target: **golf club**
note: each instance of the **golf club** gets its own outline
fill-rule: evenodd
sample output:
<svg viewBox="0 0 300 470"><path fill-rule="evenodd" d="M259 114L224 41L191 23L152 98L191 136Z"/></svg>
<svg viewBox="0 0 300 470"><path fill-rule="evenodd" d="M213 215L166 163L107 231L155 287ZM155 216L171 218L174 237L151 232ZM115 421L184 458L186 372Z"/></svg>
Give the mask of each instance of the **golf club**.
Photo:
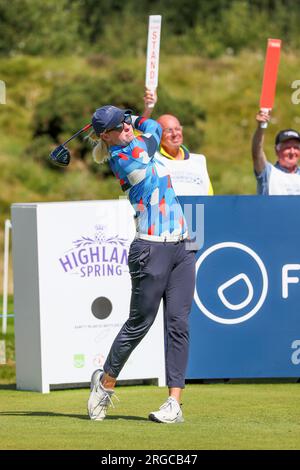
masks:
<svg viewBox="0 0 300 470"><path fill-rule="evenodd" d="M92 127L92 124L87 124L82 128L78 131L66 141L62 144L57 147L50 153L49 157L50 159L55 165L63 167L67 166L69 164L71 156L69 151L65 145L76 137L81 133L86 131Z"/></svg>

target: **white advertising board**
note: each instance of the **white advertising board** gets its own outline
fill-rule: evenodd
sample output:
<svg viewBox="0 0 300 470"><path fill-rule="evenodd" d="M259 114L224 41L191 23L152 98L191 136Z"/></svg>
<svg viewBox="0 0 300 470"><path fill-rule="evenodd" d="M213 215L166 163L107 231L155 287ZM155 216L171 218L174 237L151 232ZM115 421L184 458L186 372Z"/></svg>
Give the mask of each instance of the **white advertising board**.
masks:
<svg viewBox="0 0 300 470"><path fill-rule="evenodd" d="M13 204L12 209L12 227L15 317L16 361L17 388L48 392L51 385L88 383L93 370L102 367L114 338L128 317L131 291L131 285L127 262L129 246L135 234L132 208L127 200L25 204ZM119 380L131 380L157 378L160 386L165 384L163 328L163 318L161 310L149 333L131 355L120 375Z"/></svg>

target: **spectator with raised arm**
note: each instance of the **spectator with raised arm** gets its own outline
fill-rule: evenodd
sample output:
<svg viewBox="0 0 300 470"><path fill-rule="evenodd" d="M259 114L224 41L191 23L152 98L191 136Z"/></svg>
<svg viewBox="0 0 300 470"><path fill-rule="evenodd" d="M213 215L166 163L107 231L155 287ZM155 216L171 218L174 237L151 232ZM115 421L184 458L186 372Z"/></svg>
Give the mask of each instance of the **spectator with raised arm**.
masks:
<svg viewBox="0 0 300 470"><path fill-rule="evenodd" d="M270 119L270 113L261 109L256 115L257 127L252 140L252 155L255 175L257 180L257 194L262 195L300 195L300 169L298 165L300 156L300 135L298 131L293 129L288 129L282 130L276 135L275 142L275 153L277 157L277 162L273 165L267 159L264 149L264 142L266 126Z"/></svg>

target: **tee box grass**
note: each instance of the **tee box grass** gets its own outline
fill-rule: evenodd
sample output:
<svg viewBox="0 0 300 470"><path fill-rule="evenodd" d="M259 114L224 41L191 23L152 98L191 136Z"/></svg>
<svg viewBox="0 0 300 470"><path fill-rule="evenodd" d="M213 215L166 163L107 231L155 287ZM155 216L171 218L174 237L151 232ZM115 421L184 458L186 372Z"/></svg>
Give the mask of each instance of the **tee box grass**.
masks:
<svg viewBox="0 0 300 470"><path fill-rule="evenodd" d="M157 410L167 397L167 389L153 386L117 386L116 393L120 401L115 401L115 408L110 407L106 418L103 422L91 421L88 417L86 407L90 389L55 390L47 394L16 390L15 379L14 337L13 318L8 318L7 335L0 335L0 340L5 339L7 364L0 366L0 443L3 450L27 449L64 450L154 450L191 450L284 449L291 450L300 449L300 430L299 383L278 382L231 381L227 383L187 384L183 397L183 407L184 423L172 425L153 423L148 420L148 413ZM8 312L13 313L13 298L9 297Z"/></svg>
<svg viewBox="0 0 300 470"><path fill-rule="evenodd" d="M167 389L153 386L121 386L116 388L116 393L120 401L116 403L115 408L110 408L105 421L91 421L87 416L86 405L89 394L89 389L53 391L48 394L15 390L15 385L0 385L0 435L1 449L116 450L188 450L287 449L300 449L300 428L299 385L290 383L217 383L208 385L188 384L184 393L183 404L184 423L170 425L151 422L147 419L148 413L155 410L166 399Z"/></svg>

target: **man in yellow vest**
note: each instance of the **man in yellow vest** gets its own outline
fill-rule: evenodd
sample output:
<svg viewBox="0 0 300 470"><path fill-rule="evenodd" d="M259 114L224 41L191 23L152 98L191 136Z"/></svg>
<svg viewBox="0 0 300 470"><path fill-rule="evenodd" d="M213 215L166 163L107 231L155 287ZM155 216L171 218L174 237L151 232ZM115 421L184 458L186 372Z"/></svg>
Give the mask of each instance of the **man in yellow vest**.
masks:
<svg viewBox="0 0 300 470"><path fill-rule="evenodd" d="M174 190L177 195L213 195L213 190L207 170L206 159L204 155L190 153L187 148L183 145L183 128L177 118L170 114L163 114L156 120L161 126L163 130L159 151L156 152L155 157L163 163L168 168L171 175L172 183ZM144 97L145 108L144 108L143 117L148 118L150 117L157 101L157 97L156 93L146 89Z"/></svg>

